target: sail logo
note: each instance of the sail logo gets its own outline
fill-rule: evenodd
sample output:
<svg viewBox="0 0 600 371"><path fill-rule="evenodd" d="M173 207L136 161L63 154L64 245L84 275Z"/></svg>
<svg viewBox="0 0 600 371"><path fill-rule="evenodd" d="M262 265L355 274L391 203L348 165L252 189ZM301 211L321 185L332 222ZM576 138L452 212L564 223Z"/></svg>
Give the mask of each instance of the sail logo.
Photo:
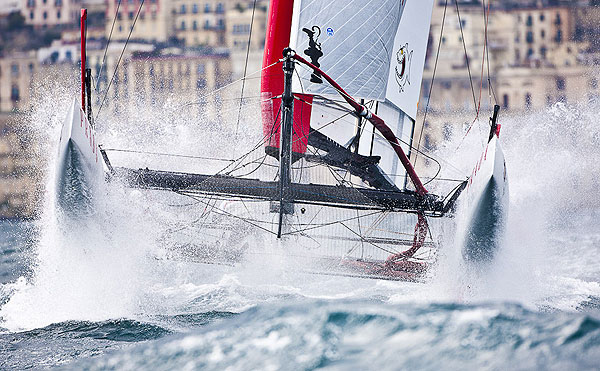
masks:
<svg viewBox="0 0 600 371"><path fill-rule="evenodd" d="M309 39L309 44L308 48L304 50L304 54L308 56L311 60L312 64L317 67L320 67L320 63L317 60L323 56L321 45L318 41L321 34L321 29L315 25L310 28L312 29L304 28L301 30L308 35ZM312 72L310 81L314 83L322 83L322 80L318 73ZM329 28L327 31L329 32Z"/></svg>
<svg viewBox="0 0 600 371"><path fill-rule="evenodd" d="M410 50L407 42L405 45L400 48L396 54L396 58L395 77L398 84L400 93L404 92L406 85L410 85L410 75L412 59L413 54L414 50Z"/></svg>

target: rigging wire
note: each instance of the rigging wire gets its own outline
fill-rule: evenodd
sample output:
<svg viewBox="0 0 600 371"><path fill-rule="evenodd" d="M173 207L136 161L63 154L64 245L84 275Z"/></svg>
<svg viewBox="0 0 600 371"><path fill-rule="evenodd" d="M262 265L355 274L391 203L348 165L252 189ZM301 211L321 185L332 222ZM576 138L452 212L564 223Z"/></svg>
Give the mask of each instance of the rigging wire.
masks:
<svg viewBox="0 0 600 371"><path fill-rule="evenodd" d="M116 9L111 28L105 49L103 57L101 66L96 79L99 82L96 86L96 92L99 93L100 86L99 86L101 74L106 61L107 52L112 36L114 28L118 14L121 2L121 0L119 0Z"/></svg>
<svg viewBox="0 0 600 371"><path fill-rule="evenodd" d="M447 10L448 0L445 0L444 11L442 20L440 33L434 66L434 68L426 105L424 116L417 145L417 154L412 165L416 167L419 151L421 145L422 135L426 124L426 120L428 112L435 79L439 58L442 41L445 22Z"/></svg>
<svg viewBox="0 0 600 371"><path fill-rule="evenodd" d="M251 41L251 39L255 14L256 4L257 0L254 0L249 32L247 48L245 60L244 73L243 72L244 79L242 82L240 101L237 121L236 126L235 136L237 137L241 115L243 101L243 97L245 85L246 80L245 79L247 71ZM234 149L235 152L235 146Z"/></svg>
<svg viewBox="0 0 600 371"><path fill-rule="evenodd" d="M474 104L475 109L477 110L477 102L474 89L473 82L467 50L465 38L464 37L462 20L460 14L459 5L458 0L455 0L458 21L461 33L461 38L463 46L466 65L467 67L472 93Z"/></svg>
<svg viewBox="0 0 600 371"><path fill-rule="evenodd" d="M118 71L118 68L127 46L140 13L145 1L146 0L141 0L140 5L137 12L131 27L127 38L118 60L112 77L106 90L100 106L96 115L96 122L97 120L106 100L109 90L116 75Z"/></svg>
<svg viewBox="0 0 600 371"><path fill-rule="evenodd" d="M217 161L228 162L232 162L235 160L229 159L217 158L213 157L197 156L189 155L173 154L160 152L156 152L137 150L133 150L113 148L107 148L103 150L105 151L131 153L146 154L153 155L170 157L187 158Z"/></svg>
<svg viewBox="0 0 600 371"><path fill-rule="evenodd" d="M491 0L488 0L487 9L487 19L485 23L485 31L484 36L486 45L488 45L486 49L487 69L488 85L489 95L490 93L490 98L493 97L495 104L498 104L498 101L492 85L490 70L489 52L488 32L488 28L490 8L490 4ZM483 0L482 4L484 12L484 17L486 17L485 13L486 13L485 6L485 0Z"/></svg>
<svg viewBox="0 0 600 371"><path fill-rule="evenodd" d="M484 7L484 19L485 29L484 27L485 32L484 45L482 59L481 75L480 80L481 81L480 86L479 97L479 101L476 107L476 116L463 137L457 148L457 151L461 147L472 128L477 121L479 117L481 105L481 99L483 87L483 82L485 66L486 52L488 48L487 41L487 30L489 19L489 1L488 4L487 16ZM488 80L489 78L489 58L488 60Z"/></svg>
<svg viewBox="0 0 600 371"><path fill-rule="evenodd" d="M205 104L204 99L217 93L239 82L249 79L249 76L259 73L282 62L283 61L279 60L269 65L251 73L239 79L227 84L204 95L199 97L197 101L188 102L174 108L174 109L178 109L183 108L194 105Z"/></svg>

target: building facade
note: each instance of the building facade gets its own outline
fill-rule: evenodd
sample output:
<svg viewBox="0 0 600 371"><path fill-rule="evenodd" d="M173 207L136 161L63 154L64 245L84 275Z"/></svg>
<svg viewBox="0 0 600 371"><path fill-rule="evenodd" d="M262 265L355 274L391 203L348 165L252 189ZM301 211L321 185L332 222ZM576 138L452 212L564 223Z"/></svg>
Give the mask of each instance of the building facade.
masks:
<svg viewBox="0 0 600 371"><path fill-rule="evenodd" d="M34 89L34 78L39 68L35 51L8 55L0 59L0 112L15 112L26 111L31 108L31 93Z"/></svg>
<svg viewBox="0 0 600 371"><path fill-rule="evenodd" d="M21 11L25 19L26 24L32 25L37 28L43 28L63 25L66 26L77 26L80 18L81 0L22 0Z"/></svg>
<svg viewBox="0 0 600 371"><path fill-rule="evenodd" d="M142 0L107 0L106 14L105 33L107 39L116 40L126 40L129 36L131 29L135 20L135 26L131 34L131 39L136 40L142 40L152 42L167 42L174 34L173 23L174 19L173 14L173 1L165 0L147 0L142 4ZM116 14L116 20L113 27L113 20Z"/></svg>

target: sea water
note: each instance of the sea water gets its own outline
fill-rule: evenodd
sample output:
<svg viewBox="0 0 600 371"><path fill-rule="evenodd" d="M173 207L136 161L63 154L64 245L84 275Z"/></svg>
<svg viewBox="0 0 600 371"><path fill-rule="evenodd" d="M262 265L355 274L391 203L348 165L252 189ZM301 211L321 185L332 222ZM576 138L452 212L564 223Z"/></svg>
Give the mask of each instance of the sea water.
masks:
<svg viewBox="0 0 600 371"><path fill-rule="evenodd" d="M70 369L438 369L597 369L600 364L600 208L598 193L600 133L591 108L558 104L543 112L516 119L505 118L501 134L509 172L511 199L506 239L494 261L484 267L465 266L451 242L443 248L435 274L422 284L312 275L284 270L275 258L231 268L164 259L161 255L164 231L175 226L152 195L114 185L103 196L96 215L78 221L62 221L52 212L52 160L47 165L47 191L41 219L31 222L0 222L0 369L59 367ZM454 165L454 173L468 174L483 145L475 128L467 141L458 133L435 153ZM178 137L181 151L189 148L189 125L175 126L136 135L132 140L160 147L157 134L169 145ZM39 107L37 119L46 118L36 129L47 133L49 147L62 118L49 107ZM172 204L182 201L165 196L162 202ZM113 127L104 131L106 138L118 130Z"/></svg>

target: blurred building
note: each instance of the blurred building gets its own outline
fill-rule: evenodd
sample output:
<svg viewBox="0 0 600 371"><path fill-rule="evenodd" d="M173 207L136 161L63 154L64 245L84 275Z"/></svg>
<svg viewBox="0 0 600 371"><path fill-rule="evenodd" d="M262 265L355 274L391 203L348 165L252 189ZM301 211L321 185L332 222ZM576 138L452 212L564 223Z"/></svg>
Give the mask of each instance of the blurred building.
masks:
<svg viewBox="0 0 600 371"><path fill-rule="evenodd" d="M175 0L173 2L175 17L174 26L177 39L183 40L186 46L203 46L222 47L226 45L225 34L225 14L228 6L231 2L219 1L208 1L200 2L196 0Z"/></svg>
<svg viewBox="0 0 600 371"><path fill-rule="evenodd" d="M21 12L22 0L2 0L4 1L0 1L0 16L8 15L9 14L15 12Z"/></svg>
<svg viewBox="0 0 600 371"><path fill-rule="evenodd" d="M135 43L128 45L126 53L123 57L119 66L114 73L123 45L116 43L108 50L105 67L100 70L104 53L102 48L88 51L89 61L94 76L99 76L96 81L95 103L93 109L97 111L101 106L103 111L110 111L112 115L121 116L123 120L139 106L164 104L167 100L172 104L178 102L182 104L193 102L199 107L199 111L209 119L217 120L221 96L214 94L209 94L231 81L231 63L228 53L222 52L184 50L172 47L157 49L154 45L146 43Z"/></svg>
<svg viewBox="0 0 600 371"><path fill-rule="evenodd" d="M107 39L116 40L126 40L129 36L131 28L135 20L135 26L131 34L131 39L136 40L142 40L150 42L167 42L174 34L173 1L165 0L147 0L142 4L142 0L129 0L125 1L115 0L107 0L106 12L105 35ZM116 14L116 20L113 27L113 21Z"/></svg>
<svg viewBox="0 0 600 371"><path fill-rule="evenodd" d="M35 216L39 210L39 202L42 194L43 196L41 177L39 170L38 153L29 132L23 130L21 123L25 118L20 114L12 114L0 113L0 218L27 218Z"/></svg>
<svg viewBox="0 0 600 371"><path fill-rule="evenodd" d="M81 0L22 0L21 11L28 25L32 25L37 28L43 28L61 25L74 26L78 25L80 16Z"/></svg>
<svg viewBox="0 0 600 371"><path fill-rule="evenodd" d="M599 95L597 76L600 54L593 38L599 33L600 16L598 8L590 7L588 2L542 1L494 1L489 15L487 49L484 55L485 35L484 7L481 1L473 0L459 1L460 23L455 4L447 7L442 40L439 36L443 18L445 1L435 2L428 54L421 95L420 112L428 111L425 133L421 145L426 148L431 148L451 135L454 130L464 131L469 127L479 108L479 117L484 120L491 114L492 106L497 103L503 108L502 115L515 114L543 109L558 102L585 104L597 100ZM436 56L438 61L432 88L432 80ZM438 42L441 51L437 57ZM418 123L417 134L422 123Z"/></svg>
<svg viewBox="0 0 600 371"><path fill-rule="evenodd" d="M39 67L35 51L10 54L0 59L0 112L13 112L26 111L30 109L32 104L31 99L31 94L33 90L34 80L35 75Z"/></svg>

